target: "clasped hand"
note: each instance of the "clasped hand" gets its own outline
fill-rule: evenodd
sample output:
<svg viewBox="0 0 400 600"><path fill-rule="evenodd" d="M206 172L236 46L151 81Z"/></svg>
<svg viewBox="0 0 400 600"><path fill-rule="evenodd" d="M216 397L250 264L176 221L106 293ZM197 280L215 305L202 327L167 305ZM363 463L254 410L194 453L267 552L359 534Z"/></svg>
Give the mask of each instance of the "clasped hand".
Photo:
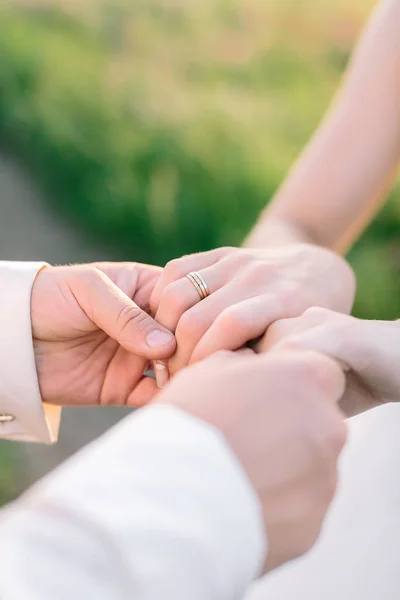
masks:
<svg viewBox="0 0 400 600"><path fill-rule="evenodd" d="M267 570L309 550L318 536L323 520L336 488L337 460L346 438L346 427L337 401L343 394L345 382L342 370L335 361L314 352L273 352L255 357L253 351L221 352L206 360L198 359L223 348L235 350L262 333L277 319L299 314L310 304L318 302L343 310L349 309L353 288L348 266L329 252L305 246L270 253L225 249L184 258L162 270L148 265L103 263L70 267L45 267L39 273L33 286L31 308L33 340L39 382L43 401L65 405L125 404L135 406L147 404L157 393L155 380L143 375L150 361L170 361L172 372L182 369L157 400L176 407L209 424L220 432L245 470L259 501L260 514L268 539ZM318 283L328 266L336 271L345 291L341 299ZM211 295L202 301L184 273L197 269L210 287ZM199 317L199 326L194 335L180 323L195 324ZM175 291L182 304L167 304ZM181 368L190 362L199 363L188 369Z"/></svg>
<svg viewBox="0 0 400 600"><path fill-rule="evenodd" d="M236 350L263 334L272 322L302 314L309 306L317 305L345 312L350 310L354 293L354 284L351 270L341 258L325 249L303 244L269 250L225 248L188 256L168 263L165 269L134 263L100 263L67 267L46 267L39 272L33 287L31 309L35 356L42 398L47 402L68 405L125 405L140 406L149 402L158 391L154 380L143 375L150 361L160 361L171 374L220 350ZM211 295L201 302L197 291L186 275L191 271L198 271L207 283Z"/></svg>

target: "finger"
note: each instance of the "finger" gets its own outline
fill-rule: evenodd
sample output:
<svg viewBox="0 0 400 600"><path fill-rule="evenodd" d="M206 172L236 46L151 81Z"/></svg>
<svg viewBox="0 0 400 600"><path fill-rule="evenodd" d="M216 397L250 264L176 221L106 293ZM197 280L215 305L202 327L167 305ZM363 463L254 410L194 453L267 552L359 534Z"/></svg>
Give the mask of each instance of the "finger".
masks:
<svg viewBox="0 0 400 600"><path fill-rule="evenodd" d="M198 361L222 349L233 350L240 348L250 341L262 336L270 324L279 319L282 308L276 295L267 294L248 299L230 306L218 316L196 346L190 358L190 363Z"/></svg>
<svg viewBox="0 0 400 600"><path fill-rule="evenodd" d="M162 292L168 285L177 280L182 279L186 275L192 271L198 271L206 268L216 263L227 254L230 250L229 248L219 248L207 252L189 255L169 262L165 267L153 291L150 302L152 314L156 314L160 301Z"/></svg>
<svg viewBox="0 0 400 600"><path fill-rule="evenodd" d="M316 326L302 332L284 335L274 344L273 351L296 350L310 351L325 355L339 363L344 370L348 370L353 366L346 361L346 357L343 351L344 344L338 331L333 328Z"/></svg>
<svg viewBox="0 0 400 600"><path fill-rule="evenodd" d="M202 301L202 299L196 287L186 276L166 286L161 295L158 309L155 315L155 320L174 333L182 315L195 305ZM230 278L219 265L223 263L219 263L208 268L198 271L199 274L207 286L210 295L219 290Z"/></svg>
<svg viewBox="0 0 400 600"><path fill-rule="evenodd" d="M125 406L132 392L137 386L142 379L143 375L148 363L147 359L136 356L118 345L116 351L106 366L105 371L105 376L100 389L98 401L99 405Z"/></svg>
<svg viewBox="0 0 400 600"><path fill-rule="evenodd" d="M165 387L169 380L170 375L168 363L165 361L158 360L154 362L154 371L156 382L157 388L161 389Z"/></svg>
<svg viewBox="0 0 400 600"><path fill-rule="evenodd" d="M272 331L273 349L295 349L315 351L330 357L340 364L345 371L352 369L357 372L365 367L365 355L363 351L365 344L363 334L364 328L360 326L363 322L354 317L337 313L322 308L314 307L308 309L302 316L296 319L285 320L273 325L268 332L267 338L270 338L270 331Z"/></svg>
<svg viewBox="0 0 400 600"><path fill-rule="evenodd" d="M320 384L322 389L325 391L327 399L334 403L338 403L345 391L346 385L346 379L343 370L338 362L324 355L313 352L304 352L303 355L306 354L305 360L309 360L313 370L316 385Z"/></svg>
<svg viewBox="0 0 400 600"><path fill-rule="evenodd" d="M155 381L152 377L144 376L137 384L129 395L127 399L127 406L137 407L137 408L145 406L151 402L155 398L159 391Z"/></svg>
<svg viewBox="0 0 400 600"><path fill-rule="evenodd" d="M176 329L177 350L169 362L170 373L173 374L188 364L194 349L212 325L218 315L231 305L240 302L244 299L247 292L244 288L233 283L229 283L194 306L182 315Z"/></svg>
<svg viewBox="0 0 400 600"><path fill-rule="evenodd" d="M286 381L291 385L295 385L297 390L303 390L308 396L315 395L320 398L324 398L330 402L335 403L339 401L343 395L346 383L345 376L338 362L328 357L313 351L285 350L259 355L255 359L264 363L266 370L275 378Z"/></svg>
<svg viewBox="0 0 400 600"><path fill-rule="evenodd" d="M107 275L123 292L137 303L146 312L150 312L150 297L156 282L162 273L162 269L156 266L139 263L126 262L122 263L102 262L100 263L94 263L90 266L96 267Z"/></svg>
<svg viewBox="0 0 400 600"><path fill-rule="evenodd" d="M246 365L249 357L255 356L255 354L252 350L248 349L242 349L235 352L222 350L208 357L202 362L201 367L205 365L216 367L217 365L225 366L230 363L234 363L235 368L238 365L243 365L243 359L247 360L246 361Z"/></svg>
<svg viewBox="0 0 400 600"><path fill-rule="evenodd" d="M235 355L242 358L245 357L247 358L255 355L256 354L253 349L249 348L241 348L235 351Z"/></svg>
<svg viewBox="0 0 400 600"><path fill-rule="evenodd" d="M69 283L71 291L81 308L91 320L124 348L130 352L149 359L164 358L171 356L175 350L176 344L173 334L160 325L138 306L99 269L90 269L90 271L84 270L75 272Z"/></svg>
<svg viewBox="0 0 400 600"><path fill-rule="evenodd" d="M347 417L352 417L372 408L379 406L382 402L382 398L372 390L360 376L356 372L349 370L351 371L346 372L346 391L344 395L341 399L340 406L345 413Z"/></svg>
<svg viewBox="0 0 400 600"><path fill-rule="evenodd" d="M260 339L256 346L256 351L261 353L269 351L277 345L282 339L287 338L295 333L302 325L303 321L301 316L299 317L277 319L271 323L261 340Z"/></svg>

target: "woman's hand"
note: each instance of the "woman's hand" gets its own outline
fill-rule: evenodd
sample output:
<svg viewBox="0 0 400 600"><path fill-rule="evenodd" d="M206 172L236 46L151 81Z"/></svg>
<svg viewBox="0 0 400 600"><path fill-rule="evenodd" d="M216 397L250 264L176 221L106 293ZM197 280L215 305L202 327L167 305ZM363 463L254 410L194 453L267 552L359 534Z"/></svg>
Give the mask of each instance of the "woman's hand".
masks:
<svg viewBox="0 0 400 600"><path fill-rule="evenodd" d="M281 350L312 350L337 360L347 372L347 387L341 405L346 414L350 416L386 402L400 401L400 321L389 322L385 321L366 321L320 308L310 308L300 317L280 321L271 326L259 346L260 351Z"/></svg>
<svg viewBox="0 0 400 600"><path fill-rule="evenodd" d="M112 404L117 405L141 405L147 403L157 391L154 379L143 376L150 359L168 358L175 350L175 340L173 335L153 320L147 313L152 292L161 272L159 268L133 263L97 263L99 264L58 267L46 267L38 273L33 286L31 304L31 318L35 358L42 399L48 403L76 405Z"/></svg>
<svg viewBox="0 0 400 600"><path fill-rule="evenodd" d="M310 306L317 305L343 312L351 311L354 294L354 279L351 269L343 259L331 251L309 244L293 244L266 250L252 249L222 248L199 254L190 255L168 263L156 285L151 300L151 308L156 320L170 330L176 333L177 351L168 364L170 373L174 373L189 363L197 361L219 350L235 350L264 334L270 324L280 319L299 316ZM201 301L198 292L186 275L197 270L209 288L210 296Z"/></svg>

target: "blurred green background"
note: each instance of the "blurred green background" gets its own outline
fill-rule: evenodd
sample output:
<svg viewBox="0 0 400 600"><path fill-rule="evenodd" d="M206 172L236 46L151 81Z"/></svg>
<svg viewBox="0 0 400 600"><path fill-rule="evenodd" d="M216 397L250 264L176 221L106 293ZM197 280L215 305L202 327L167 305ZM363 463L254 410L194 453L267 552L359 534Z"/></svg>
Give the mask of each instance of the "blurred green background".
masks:
<svg viewBox="0 0 400 600"><path fill-rule="evenodd" d="M355 41L374 2L369 0L5 0L0 9L0 131L2 146L21 159L45 191L46 211L65 216L91 240L108 246L117 257L161 264L178 255L223 245L239 244L271 197L325 111L337 87ZM355 313L369 318L394 318L400 315L400 211L399 190L395 190L381 215L352 251L350 258L360 280Z"/></svg>
<svg viewBox="0 0 400 600"><path fill-rule="evenodd" d="M2 5L0 23L0 126L3 134L47 188L50 207L68 214L91 237L112 243L120 256L163 264L173 256L226 244L239 244L322 116L337 86L355 40L374 1L364 0L16 0ZM399 252L400 203L393 200L350 256L361 281L355 312L366 317L397 317L400 305Z"/></svg>

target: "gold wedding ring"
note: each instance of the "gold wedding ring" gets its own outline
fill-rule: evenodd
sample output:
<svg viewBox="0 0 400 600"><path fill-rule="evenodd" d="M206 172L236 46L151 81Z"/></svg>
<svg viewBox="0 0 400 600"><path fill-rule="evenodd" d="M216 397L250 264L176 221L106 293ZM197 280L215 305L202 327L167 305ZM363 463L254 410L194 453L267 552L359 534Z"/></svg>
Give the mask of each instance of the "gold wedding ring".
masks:
<svg viewBox="0 0 400 600"><path fill-rule="evenodd" d="M208 287L204 280L198 272L194 271L187 274L186 276L195 288L199 295L201 301L211 294Z"/></svg>

